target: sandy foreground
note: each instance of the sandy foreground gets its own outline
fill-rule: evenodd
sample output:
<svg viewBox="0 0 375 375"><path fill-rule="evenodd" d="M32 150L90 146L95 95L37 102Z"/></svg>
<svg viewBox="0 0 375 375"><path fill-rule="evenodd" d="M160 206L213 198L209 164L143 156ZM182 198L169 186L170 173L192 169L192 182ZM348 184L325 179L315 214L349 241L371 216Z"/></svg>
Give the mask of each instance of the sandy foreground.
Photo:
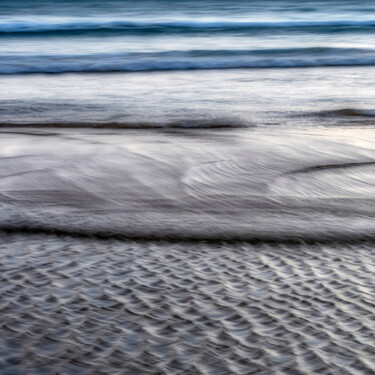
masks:
<svg viewBox="0 0 375 375"><path fill-rule="evenodd" d="M42 235L2 235L0 249L1 292L0 367L2 374L283 374L374 374L375 338L375 284L372 276L375 269L375 254L372 243L336 247L331 245L300 246L229 244L146 242L124 242L113 240L80 239Z"/></svg>
<svg viewBox="0 0 375 375"><path fill-rule="evenodd" d="M0 139L0 373L5 375L26 374L216 374L375 374L375 327L374 172L375 148L373 144L374 131L328 130L279 132L247 130L219 131L147 131L32 129L4 129Z"/></svg>

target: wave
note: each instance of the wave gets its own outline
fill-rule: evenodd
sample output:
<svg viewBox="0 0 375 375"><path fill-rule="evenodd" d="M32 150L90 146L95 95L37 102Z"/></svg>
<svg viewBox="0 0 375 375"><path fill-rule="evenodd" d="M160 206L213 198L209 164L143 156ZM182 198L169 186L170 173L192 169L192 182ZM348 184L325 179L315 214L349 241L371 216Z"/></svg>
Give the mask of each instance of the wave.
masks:
<svg viewBox="0 0 375 375"><path fill-rule="evenodd" d="M0 55L0 74L52 73L85 72L139 72L173 70L221 69L250 68L281 68L304 67L341 66L368 66L375 65L375 50L369 49L343 48L316 47L310 48L261 49L255 50L191 50L183 51L118 53L78 55Z"/></svg>
<svg viewBox="0 0 375 375"><path fill-rule="evenodd" d="M307 174L309 173L316 172L324 170L336 170L352 168L356 168L370 166L374 166L375 162L373 161L369 161L367 162L356 162L348 163L326 164L318 165L311 167L307 167L291 171L286 173L285 175Z"/></svg>
<svg viewBox="0 0 375 375"><path fill-rule="evenodd" d="M96 128L100 129L104 128L111 129L186 129L208 129L235 128L252 127L256 125L247 123L240 119L225 119L191 119L167 122L50 122L28 123L12 123L0 122L0 128L33 128L37 129L56 128Z"/></svg>
<svg viewBox="0 0 375 375"><path fill-rule="evenodd" d="M325 117L375 117L375 110L366 110L351 108L344 108L342 109L330 110L319 112L318 115Z"/></svg>
<svg viewBox="0 0 375 375"><path fill-rule="evenodd" d="M132 241L148 242L159 241L174 243L247 243L255 245L265 244L276 245L308 245L319 244L324 245L337 244L335 245L353 244L375 243L375 233L362 231L348 234L343 231L331 232L324 233L320 232L304 233L305 234L291 232L279 234L273 233L257 235L253 233L231 233L226 232L213 234L208 232L196 233L168 231L152 232L131 230L133 231L116 231L92 229L74 228L67 228L50 226L30 223L24 225L0 224L0 233L20 235L49 235L61 237L87 238L103 240Z"/></svg>
<svg viewBox="0 0 375 375"><path fill-rule="evenodd" d="M0 34L27 34L64 33L77 33L81 32L85 33L106 32L114 32L130 33L134 32L141 33L189 32L201 32L214 31L218 32L235 31L252 31L270 29L306 29L359 28L371 28L375 27L375 19L363 20L315 20L277 21L195 21L188 20L174 21L148 21L112 20L94 20L78 21L74 20L67 22L46 22L28 21L24 22L18 21L0 23Z"/></svg>

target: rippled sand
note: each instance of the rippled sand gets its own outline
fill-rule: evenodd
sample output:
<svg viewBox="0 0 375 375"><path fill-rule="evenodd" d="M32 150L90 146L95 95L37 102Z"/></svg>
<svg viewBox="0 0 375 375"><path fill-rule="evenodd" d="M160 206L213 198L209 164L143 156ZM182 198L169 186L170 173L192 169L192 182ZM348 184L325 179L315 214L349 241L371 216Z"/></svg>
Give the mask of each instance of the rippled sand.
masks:
<svg viewBox="0 0 375 375"><path fill-rule="evenodd" d="M31 236L2 234L0 250L1 293L0 374L287 374L373 374L375 370L375 283L373 277L375 269L375 254L373 243L335 246L328 245L298 246L207 243L128 242L36 235Z"/></svg>

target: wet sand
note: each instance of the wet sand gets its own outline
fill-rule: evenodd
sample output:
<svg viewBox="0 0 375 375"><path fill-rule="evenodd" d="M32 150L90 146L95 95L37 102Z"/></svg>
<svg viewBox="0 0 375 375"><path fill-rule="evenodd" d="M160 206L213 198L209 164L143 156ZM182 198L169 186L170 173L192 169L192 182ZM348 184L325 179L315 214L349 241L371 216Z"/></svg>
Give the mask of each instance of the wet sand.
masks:
<svg viewBox="0 0 375 375"><path fill-rule="evenodd" d="M220 243L214 245L205 243L129 242L40 235L2 235L0 249L1 292L0 365L1 374L257 374L372 374L375 370L375 284L372 276L375 270L375 252L372 243L339 246L329 245L299 246L234 244Z"/></svg>
<svg viewBox="0 0 375 375"><path fill-rule="evenodd" d="M177 374L182 375L293 374L375 374L375 335L374 164L375 156L374 129L313 129L268 131L263 129L204 130L124 131L109 129L2 129L0 143L0 375L31 374Z"/></svg>

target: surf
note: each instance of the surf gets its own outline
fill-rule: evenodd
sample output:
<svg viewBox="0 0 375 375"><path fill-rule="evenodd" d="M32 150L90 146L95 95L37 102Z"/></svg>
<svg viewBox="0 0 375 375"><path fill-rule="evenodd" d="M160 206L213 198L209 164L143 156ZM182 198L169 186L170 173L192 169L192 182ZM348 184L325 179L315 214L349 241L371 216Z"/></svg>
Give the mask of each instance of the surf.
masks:
<svg viewBox="0 0 375 375"><path fill-rule="evenodd" d="M195 70L257 68L290 68L342 66L375 66L375 50L370 48L345 48L317 46L315 47L305 47L258 49L234 49L212 50L208 49L131 52L79 54L52 54L30 55L15 54L9 55L0 55L0 74L62 73L129 72L174 71L183 70Z"/></svg>
<svg viewBox="0 0 375 375"><path fill-rule="evenodd" d="M361 20L340 19L326 20L305 20L273 21L230 21L216 20L212 21L200 20L159 21L125 20L118 19L110 20L86 19L88 20L77 20L52 22L48 21L22 21L0 22L0 34L34 34L82 32L82 33L113 32L131 33L134 32L140 33L183 32L203 32L212 31L219 32L242 31L260 31L270 29L314 29L315 32L320 29L324 32L333 28L375 28L375 19Z"/></svg>

